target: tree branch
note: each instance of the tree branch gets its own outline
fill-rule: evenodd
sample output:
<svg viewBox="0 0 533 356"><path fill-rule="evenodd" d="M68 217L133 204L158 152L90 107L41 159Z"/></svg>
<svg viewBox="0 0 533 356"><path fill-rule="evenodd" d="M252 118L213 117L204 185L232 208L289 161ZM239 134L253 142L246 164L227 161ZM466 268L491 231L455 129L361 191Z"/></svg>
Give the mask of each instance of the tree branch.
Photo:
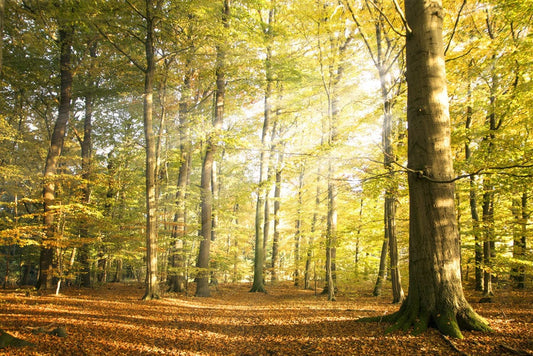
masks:
<svg viewBox="0 0 533 356"><path fill-rule="evenodd" d="M459 22L460 16L464 7L466 4L467 0L463 0L463 2L460 8L455 21L454 26L447 45L444 51L444 55L446 56L446 54L450 46L452 40L456 32L457 27Z"/></svg>
<svg viewBox="0 0 533 356"><path fill-rule="evenodd" d="M393 0L396 10L400 16L404 25L406 30L406 34L409 35L413 32L412 31L407 22L406 17L398 3L397 0Z"/></svg>
<svg viewBox="0 0 533 356"><path fill-rule="evenodd" d="M400 36L405 37L406 35L395 29L395 28L391 22L388 18L378 6L372 1L370 1L370 2L375 9L380 13L389 25L394 32ZM411 31L406 22L405 17L403 13L399 7L396 0L394 0L395 6L398 8L396 9L398 12L406 29L406 33L410 35Z"/></svg>

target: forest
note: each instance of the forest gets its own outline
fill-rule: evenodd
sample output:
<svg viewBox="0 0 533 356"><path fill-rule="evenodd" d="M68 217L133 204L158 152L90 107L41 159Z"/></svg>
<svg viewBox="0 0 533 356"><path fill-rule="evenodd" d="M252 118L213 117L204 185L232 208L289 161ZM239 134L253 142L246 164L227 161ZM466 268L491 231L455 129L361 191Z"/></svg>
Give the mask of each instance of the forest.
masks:
<svg viewBox="0 0 533 356"><path fill-rule="evenodd" d="M390 304L386 314L356 313L362 324L390 323L389 331L410 330L416 335L434 326L457 352L450 338L462 338L465 332L489 332L498 326L478 313L478 302L494 303L519 295L526 331L533 321L531 228L533 164L532 0L324 0L302 1L284 0L0 0L0 276L6 305L16 302L9 293L29 297L93 295L117 288L117 300L132 297L162 307L175 296L216 308L215 299L232 294L230 286L247 294L246 303L290 292L303 298L324 298L319 308L331 308L359 294ZM533 354L532 343L503 346L507 352ZM229 349L221 353L247 354Z"/></svg>

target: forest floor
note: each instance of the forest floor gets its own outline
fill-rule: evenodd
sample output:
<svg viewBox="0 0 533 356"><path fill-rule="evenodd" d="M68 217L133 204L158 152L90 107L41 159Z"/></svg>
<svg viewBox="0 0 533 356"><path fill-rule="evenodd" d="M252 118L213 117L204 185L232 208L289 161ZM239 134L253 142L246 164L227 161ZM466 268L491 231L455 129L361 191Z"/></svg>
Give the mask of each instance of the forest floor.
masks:
<svg viewBox="0 0 533 356"><path fill-rule="evenodd" d="M464 340L443 338L434 328L418 337L406 332L383 333L388 324L355 322L360 317L381 315L396 311L399 307L390 303L390 297L373 297L365 292L349 295L339 295L337 302L328 302L324 296L316 296L314 292L298 289L289 284L268 287L268 294L247 293L251 285L220 285L210 298L197 298L179 294L167 294L159 300L149 301L140 300L144 290L139 285L125 284L111 284L95 289L68 288L59 295L38 295L29 289L0 290L0 328L14 336L32 342L34 346L0 348L0 354L19 355L346 355L533 355L533 291L521 291L499 290L492 303L477 304L478 294L470 294L468 298L475 310L488 319L493 329L493 333L464 332ZM53 336L43 331L61 328L68 334L64 337Z"/></svg>

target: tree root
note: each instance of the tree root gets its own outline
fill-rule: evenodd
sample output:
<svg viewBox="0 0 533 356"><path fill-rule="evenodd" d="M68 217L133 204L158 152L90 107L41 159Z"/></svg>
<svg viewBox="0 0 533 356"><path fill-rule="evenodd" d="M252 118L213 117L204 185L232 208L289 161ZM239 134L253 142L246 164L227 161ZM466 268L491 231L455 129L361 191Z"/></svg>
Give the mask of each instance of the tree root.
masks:
<svg viewBox="0 0 533 356"><path fill-rule="evenodd" d="M22 339L20 339L11 335L0 329L0 349L11 346L16 347L30 346L34 346L35 345L31 343Z"/></svg>
<svg viewBox="0 0 533 356"><path fill-rule="evenodd" d="M492 331L486 320L473 311L470 307L466 307L458 312L453 311L441 312L436 311L432 313L421 309L416 305L409 305L404 302L398 312L388 315L373 317L369 317L358 319L359 322L388 322L393 324L384 332L389 333L394 332L399 330L406 331L412 330L413 334L417 335L426 331L429 326L433 326L440 331L443 336L455 338L464 338L460 330L473 330L487 332Z"/></svg>

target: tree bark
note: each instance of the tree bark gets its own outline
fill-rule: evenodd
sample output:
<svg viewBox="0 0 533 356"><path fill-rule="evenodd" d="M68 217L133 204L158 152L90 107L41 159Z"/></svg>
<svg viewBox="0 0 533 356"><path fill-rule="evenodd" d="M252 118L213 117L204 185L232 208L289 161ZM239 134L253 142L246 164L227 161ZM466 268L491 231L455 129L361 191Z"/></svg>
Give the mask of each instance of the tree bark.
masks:
<svg viewBox="0 0 533 356"><path fill-rule="evenodd" d="M318 220L318 212L321 200L320 197L321 192L320 187L320 166L318 169L316 181L315 207L312 218L311 223L310 235L309 239L306 259L304 279L304 289L310 289L310 280L312 259L313 253L314 237Z"/></svg>
<svg viewBox="0 0 533 356"><path fill-rule="evenodd" d="M276 169L275 179L274 200L274 223L272 248L271 265L271 282L274 283L277 281L277 268L279 249L279 245L280 233L279 229L280 217L280 206L282 174L283 157L283 153L279 153L278 158L278 165Z"/></svg>
<svg viewBox="0 0 533 356"><path fill-rule="evenodd" d="M82 203L86 205L90 204L91 192L91 186L90 182L92 173L92 120L95 96L94 91L98 85L93 81L92 73L88 73L88 87L86 88L85 101L84 130L83 138L81 142L82 174L83 183L82 188ZM85 242L80 248L79 256L79 260L81 267L80 281L82 286L87 287L91 287L90 264L90 244ZM97 55L97 43L93 42L88 44L90 55L92 61L90 67L92 72L94 68L94 60ZM89 231L87 222L83 222L80 231L80 238L85 240L89 238Z"/></svg>
<svg viewBox="0 0 533 356"><path fill-rule="evenodd" d="M209 282L209 264L210 246L212 235L213 213L213 198L212 187L213 165L217 148L218 135L222 128L224 108L226 77L225 70L226 50L223 44L218 44L216 47L217 54L215 74L216 78L215 109L215 117L213 123L213 131L208 139L205 155L202 166L201 181L201 233L202 237L197 264L199 271L196 279L197 287L195 295L198 297L210 297ZM222 24L226 30L229 26L230 5L229 0L224 0L222 11Z"/></svg>
<svg viewBox="0 0 533 356"><path fill-rule="evenodd" d="M528 210L528 194L525 187L520 199L513 200L513 214L515 218L513 233L513 258L517 260L523 260L526 252L527 232L527 226L529 215ZM525 289L525 284L526 270L524 265L521 262L519 265L515 266L511 269L511 278L516 284L516 288L521 289Z"/></svg>
<svg viewBox="0 0 533 356"><path fill-rule="evenodd" d="M57 228L55 221L55 213L53 207L55 200L56 184L54 180L54 176L57 172L58 166L58 160L61 154L66 133L66 128L70 113L72 90L73 75L71 64L73 33L74 29L69 25L61 25L59 31L60 61L60 87L59 108L57 118L52 135L44 170L44 185L43 190L45 235L41 244L40 259L40 270L39 279L37 285L37 289L46 290L52 288L52 279L54 272L54 242L56 238Z"/></svg>
<svg viewBox="0 0 533 356"><path fill-rule="evenodd" d="M297 196L298 194L298 203L296 224L296 230L294 238L294 269L293 276L294 286L300 286L300 247L302 231L302 218L303 196L303 190L305 167L305 163L304 161L300 169L299 182Z"/></svg>
<svg viewBox="0 0 533 356"><path fill-rule="evenodd" d="M414 328L415 334L424 331L431 324L436 326L445 336L462 337L461 329L490 330L486 321L475 313L464 297L462 286L460 264L460 245L456 218L453 181L454 177L450 137L450 126L442 33L442 25L444 13L441 0L405 0L408 32L406 40L408 96L407 114L409 131L408 146L409 189L410 203L409 244L409 292L399 311L384 319L395 322L390 330Z"/></svg>
<svg viewBox="0 0 533 356"><path fill-rule="evenodd" d="M376 281L373 292L373 296L380 296L383 283L384 278L385 279L387 256L389 245L389 239L386 235L383 240L380 256L380 262Z"/></svg>
<svg viewBox="0 0 533 356"><path fill-rule="evenodd" d="M481 239L479 235L480 227L480 222L477 205L477 193L475 176L470 177L469 197L470 209L472 221L472 227L474 238L475 287L475 290L480 291L483 289L483 272L481 267L483 263L482 258L482 250L480 242ZM467 108L467 114L465 127L468 135L471 127L473 109L470 103ZM472 155L470 145L470 137L467 137L467 141L465 144L465 158L468 163ZM471 98L471 90L469 85L468 97L469 95L469 102Z"/></svg>
<svg viewBox="0 0 533 356"><path fill-rule="evenodd" d="M5 0L0 0L0 78L2 77L3 61L3 46L4 28L5 8Z"/></svg>
<svg viewBox="0 0 533 356"><path fill-rule="evenodd" d="M157 224L157 207L158 199L157 195L156 148L156 142L153 127L153 84L155 72L155 57L154 34L155 30L154 4L152 0L146 0L146 31L145 48L146 62L144 91L143 110L146 159L146 252L147 269L146 288L143 300L158 299L160 294L157 270L158 265L157 258L157 239L158 235Z"/></svg>
<svg viewBox="0 0 533 356"><path fill-rule="evenodd" d="M185 291L185 264L186 260L185 251L185 237L187 233L187 216L186 209L187 189L189 182L191 167L191 152L192 150L189 124L189 103L192 86L191 79L194 74L194 69L186 69L183 84L184 88L179 105L179 129L180 151L180 164L177 183L177 191L175 196L176 202L176 212L174 216L174 224L171 235L173 242L170 255L170 265L172 270L169 274L169 291L174 292L181 292ZM186 68L190 68L193 59L188 58L186 62Z"/></svg>
<svg viewBox="0 0 533 356"><path fill-rule="evenodd" d="M264 226L266 218L265 213L267 208L266 203L267 199L268 169L270 153L268 146L270 142L269 137L272 133L271 122L271 115L272 77L272 52L270 44L267 44L266 50L265 67L266 82L264 104L264 118L262 131L261 144L259 182L257 192L256 214L255 221L255 243L253 283L250 292L266 292L264 284L264 266L265 256L264 241L265 235ZM269 9L268 21L263 32L266 39L268 42L272 34L271 27L274 21L275 9Z"/></svg>

